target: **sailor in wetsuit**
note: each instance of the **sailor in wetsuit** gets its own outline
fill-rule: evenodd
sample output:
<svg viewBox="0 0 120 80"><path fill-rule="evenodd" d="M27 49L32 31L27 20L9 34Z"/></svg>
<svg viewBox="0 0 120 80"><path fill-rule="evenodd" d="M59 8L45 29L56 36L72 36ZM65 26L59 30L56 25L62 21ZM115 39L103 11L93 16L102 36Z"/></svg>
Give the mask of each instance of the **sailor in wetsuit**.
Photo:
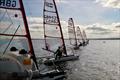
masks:
<svg viewBox="0 0 120 80"><path fill-rule="evenodd" d="M62 56L63 48L59 46L55 53L54 52L55 56L55 60L60 59Z"/></svg>
<svg viewBox="0 0 120 80"><path fill-rule="evenodd" d="M78 46L82 46L82 45L81 41Z"/></svg>

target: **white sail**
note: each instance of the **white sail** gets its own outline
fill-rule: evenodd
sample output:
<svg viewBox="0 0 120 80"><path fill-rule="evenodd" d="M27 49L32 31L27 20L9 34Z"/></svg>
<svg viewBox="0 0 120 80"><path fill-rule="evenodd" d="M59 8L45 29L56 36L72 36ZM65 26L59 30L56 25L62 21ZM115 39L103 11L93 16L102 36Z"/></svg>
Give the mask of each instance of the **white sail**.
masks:
<svg viewBox="0 0 120 80"><path fill-rule="evenodd" d="M44 34L45 44L45 48L48 50L54 51L58 49L59 46L63 46L64 48L65 53L66 55L66 50L64 40L61 26L59 17L55 1L53 0L44 0L44 5L43 18L43 22Z"/></svg>
<svg viewBox="0 0 120 80"><path fill-rule="evenodd" d="M83 36L81 32L81 30L79 26L77 26L77 32L76 30L77 34L77 40L80 44L80 42L83 43L84 41Z"/></svg>
<svg viewBox="0 0 120 80"><path fill-rule="evenodd" d="M74 22L72 18L69 18L68 23L68 31L70 43L71 44L75 46L77 46L77 42L75 29Z"/></svg>
<svg viewBox="0 0 120 80"><path fill-rule="evenodd" d="M3 52L8 45L9 41L12 39L13 35L14 37L12 41L9 46L8 51L10 47L14 46L20 49L26 48L24 49L29 50L28 46L26 45L28 45L27 40L25 36L26 36L25 28L23 20L23 17L20 9L19 0L0 0L0 37L1 35L0 40L1 40L0 43L0 51ZM6 44L3 44L4 42ZM1 43L2 41L3 43Z"/></svg>
<svg viewBox="0 0 120 80"><path fill-rule="evenodd" d="M83 30L83 37L85 42L87 42L87 38L85 30Z"/></svg>
<svg viewBox="0 0 120 80"><path fill-rule="evenodd" d="M32 58L35 63L37 67L38 68L35 55L34 52L32 43L30 34L28 25L25 12L24 7L22 0L0 0L0 53L4 54L6 53L7 55L8 50L9 52L11 47L15 47L19 50L23 49L27 50L28 53L32 55L30 56L34 57Z"/></svg>

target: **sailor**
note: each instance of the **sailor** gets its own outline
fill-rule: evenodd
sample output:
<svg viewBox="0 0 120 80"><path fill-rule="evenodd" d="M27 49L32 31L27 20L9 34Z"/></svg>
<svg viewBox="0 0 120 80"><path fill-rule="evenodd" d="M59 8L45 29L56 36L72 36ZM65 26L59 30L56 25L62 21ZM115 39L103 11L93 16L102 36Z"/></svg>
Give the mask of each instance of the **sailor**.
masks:
<svg viewBox="0 0 120 80"><path fill-rule="evenodd" d="M54 54L55 54L55 60L60 59L62 57L63 49L60 45Z"/></svg>
<svg viewBox="0 0 120 80"><path fill-rule="evenodd" d="M83 46L85 46L86 42L84 40L83 42Z"/></svg>
<svg viewBox="0 0 120 80"><path fill-rule="evenodd" d="M19 56L19 50L15 47L14 46L10 48L10 50L9 54L5 54L7 55L15 58L18 56Z"/></svg>
<svg viewBox="0 0 120 80"><path fill-rule="evenodd" d="M18 51L18 49L17 48L13 46L13 47L10 48L10 51Z"/></svg>
<svg viewBox="0 0 120 80"><path fill-rule="evenodd" d="M82 46L82 45L81 41L78 46Z"/></svg>
<svg viewBox="0 0 120 80"><path fill-rule="evenodd" d="M23 55L27 55L28 54L26 50L25 49L21 49L19 52L19 54Z"/></svg>
<svg viewBox="0 0 120 80"><path fill-rule="evenodd" d="M24 49L19 50L15 47L11 47L10 49L10 53L8 54L7 55L12 57L17 60L23 65L24 65L24 66L27 70L34 69L35 69L33 65L34 65L32 58L31 60L31 55Z"/></svg>

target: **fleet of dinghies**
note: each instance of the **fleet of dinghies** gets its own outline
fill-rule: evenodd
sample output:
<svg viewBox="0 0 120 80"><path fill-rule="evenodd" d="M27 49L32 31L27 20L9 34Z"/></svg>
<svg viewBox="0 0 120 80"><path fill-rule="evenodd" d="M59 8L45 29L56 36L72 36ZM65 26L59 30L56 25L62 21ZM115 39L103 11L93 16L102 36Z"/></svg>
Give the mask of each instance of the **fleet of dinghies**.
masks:
<svg viewBox="0 0 120 80"><path fill-rule="evenodd" d="M26 14L24 9L23 0L0 0L0 79L3 80L30 80L34 79L47 80L60 80L64 78L65 78L65 73L67 73L63 70L56 69L45 71L47 72L41 72L39 68L38 62L37 58L38 60L40 58L36 57L29 29L28 23L26 18ZM60 20L58 13L57 7L55 1L56 0L44 0L43 19L44 38L45 46L43 49L44 50L51 54L53 54L54 55L48 58L47 56L43 58L42 64L47 65L52 65L56 66L58 63L58 65L67 61L79 60L79 56L77 55L70 55L66 48L65 40L64 37ZM70 44L73 45L73 46L75 50L79 50L79 47L87 45L89 42L89 40L87 39L85 31L84 30L82 34L79 27L75 28L74 23L72 18L69 18L68 25L68 29ZM60 50L62 54L59 56L57 51L58 51ZM55 34L52 33L54 32Z"/></svg>
<svg viewBox="0 0 120 80"><path fill-rule="evenodd" d="M70 45L72 45L74 50L78 50L81 46L83 46L87 45L89 40L88 40L85 32L84 29L82 34L80 27L78 25L77 28L74 24L73 18L69 18L68 23L68 29L69 39Z"/></svg>
<svg viewBox="0 0 120 80"><path fill-rule="evenodd" d="M74 22L72 18L69 18L68 23L68 31L70 44L74 46L74 49L79 49L79 47L78 44L79 46L77 39L77 34L76 34Z"/></svg>
<svg viewBox="0 0 120 80"><path fill-rule="evenodd" d="M35 78L39 78L43 80L44 80L44 78L48 80L48 79L52 78L54 79L59 78L57 79L64 77L64 75L62 75L66 72L55 69L51 71L47 71L43 73L42 74L39 70L39 67L37 62L31 38L29 31L28 25L24 8L22 0L0 0L0 35L1 41L5 41L4 44L2 44L0 48L1 48L0 61L0 79L3 80L30 80ZM16 47L13 47L17 45L17 50ZM20 43L21 41L21 45ZM12 51L9 51L10 50Z"/></svg>
<svg viewBox="0 0 120 80"><path fill-rule="evenodd" d="M77 35L77 39L79 43L80 48L82 45L83 47L85 42L81 31L81 30L79 26L77 26L77 30L76 31Z"/></svg>
<svg viewBox="0 0 120 80"><path fill-rule="evenodd" d="M55 50L56 52L58 48L61 47L62 49L62 55L60 59L51 58L50 59L45 61L44 63L46 64L50 64L62 62L67 61L75 60L79 58L79 56L72 55L68 55L66 48L63 34L61 25L58 13L56 4L54 0L45 0L44 2L43 17L43 22L44 34L45 46L44 50L47 50L49 54L49 52L51 52L55 53ZM57 42L56 44L51 44L55 42L56 42ZM53 47L54 45L56 46L55 49ZM53 34L53 30L54 32L56 34Z"/></svg>

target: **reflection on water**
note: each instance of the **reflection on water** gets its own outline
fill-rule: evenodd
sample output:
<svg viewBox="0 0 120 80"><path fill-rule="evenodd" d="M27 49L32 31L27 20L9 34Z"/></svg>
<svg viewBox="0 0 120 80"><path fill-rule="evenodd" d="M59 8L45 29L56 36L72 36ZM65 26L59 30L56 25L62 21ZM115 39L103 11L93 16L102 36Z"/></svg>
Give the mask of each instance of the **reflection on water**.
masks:
<svg viewBox="0 0 120 80"><path fill-rule="evenodd" d="M68 76L67 80L120 80L120 49L119 51L120 47L120 41L118 40L91 40L89 44L90 45L84 46L86 47L81 47L81 49L75 52L80 55L80 56L78 61L68 62L66 64L64 68L67 72L67 76ZM39 55L43 55L44 57L45 52L41 50L42 51L41 53L43 54L36 54ZM67 40L66 42L67 46L69 47L67 43L69 42ZM35 50L38 51L39 53L39 50ZM36 46L38 45L33 45Z"/></svg>
<svg viewBox="0 0 120 80"><path fill-rule="evenodd" d="M77 61L73 61L73 62L71 61L64 64L64 68L62 64L62 67L63 69L67 71L67 76L68 76L67 80L120 80L120 40L91 40L87 46L79 48L81 49L77 51L73 51L80 55L79 60ZM33 43L35 51L37 56L48 56L52 53L50 53L49 54L45 51L41 49L44 47L44 43L43 40L33 40ZM44 65L39 69L42 70L47 68L45 67L44 66ZM69 47L69 43L67 40L66 43L67 47ZM70 50L69 48L68 50Z"/></svg>
<svg viewBox="0 0 120 80"><path fill-rule="evenodd" d="M105 41L99 40L101 41L90 41L90 44L83 48L81 48L82 50L78 53L80 54L80 58L79 61L71 62L69 62L68 68L72 69L70 70L72 71L68 73L68 79L66 80L120 80L120 68L119 70L120 66L120 41L115 40L113 41L111 40Z"/></svg>

